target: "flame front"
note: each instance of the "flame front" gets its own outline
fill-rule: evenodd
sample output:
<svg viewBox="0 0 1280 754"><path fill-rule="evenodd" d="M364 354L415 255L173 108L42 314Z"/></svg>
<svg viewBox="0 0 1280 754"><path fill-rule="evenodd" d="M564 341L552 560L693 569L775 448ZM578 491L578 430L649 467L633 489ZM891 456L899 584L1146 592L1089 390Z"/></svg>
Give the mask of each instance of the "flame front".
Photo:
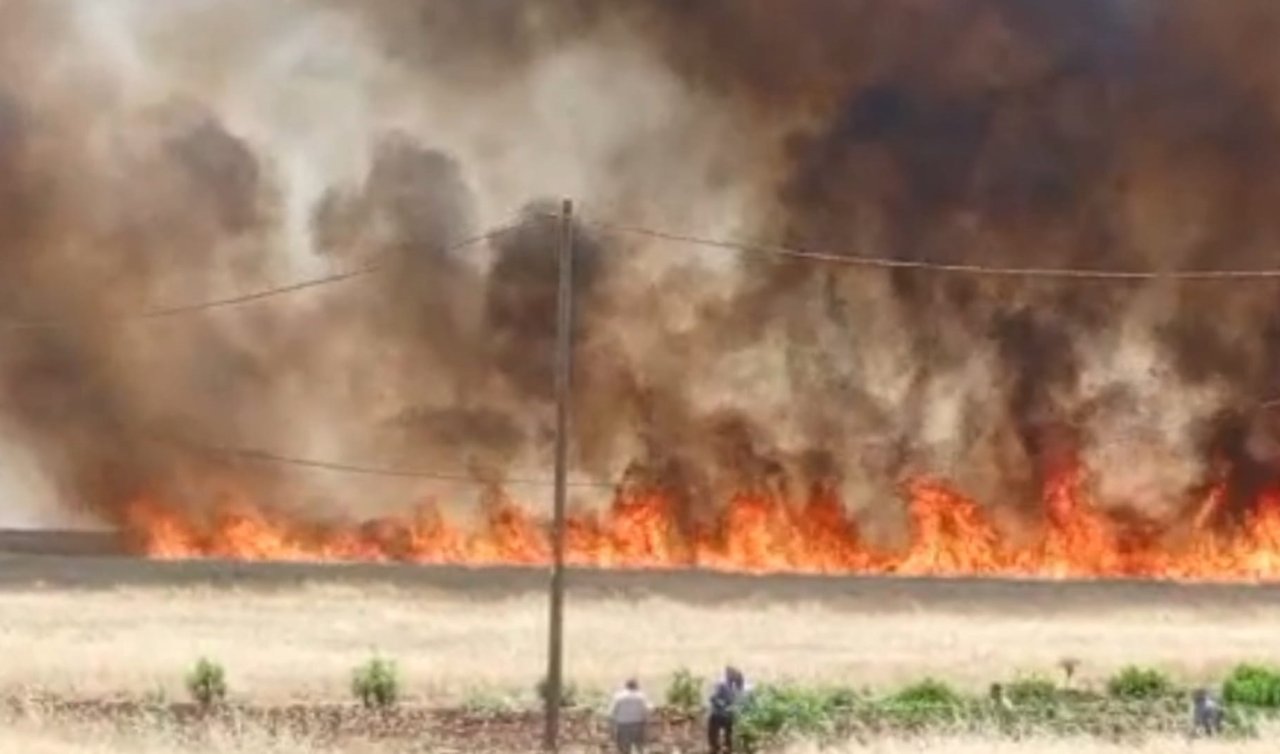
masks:
<svg viewBox="0 0 1280 754"><path fill-rule="evenodd" d="M985 508L934 479L915 479L905 486L908 543L898 548L876 548L860 535L858 524L829 489L815 489L800 504L763 493L735 495L709 523L682 522L672 497L652 490L621 489L605 513L571 516L566 525L566 560L573 565L607 568L703 568L754 573L895 574L918 576L986 575L1059 579L1129 577L1202 581L1280 581L1280 488L1263 492L1246 515L1233 525L1225 519L1223 486L1214 487L1187 521L1159 526L1138 526L1102 512L1089 498L1078 465L1049 475L1043 491L1041 520L1028 536L1012 538L992 521ZM178 507L140 499L128 507L124 530L146 555L160 559L217 558L252 560L401 562L468 565L543 565L552 557L547 525L501 496L489 504L481 524L462 527L428 504L408 515L343 526L306 522L243 504L228 505L205 517L187 516Z"/></svg>

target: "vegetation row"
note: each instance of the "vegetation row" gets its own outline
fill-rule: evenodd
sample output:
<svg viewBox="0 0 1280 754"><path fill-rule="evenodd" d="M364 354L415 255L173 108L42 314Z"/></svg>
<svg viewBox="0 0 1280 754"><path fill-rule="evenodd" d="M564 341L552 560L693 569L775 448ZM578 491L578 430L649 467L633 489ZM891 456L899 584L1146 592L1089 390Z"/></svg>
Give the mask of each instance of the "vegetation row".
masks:
<svg viewBox="0 0 1280 754"><path fill-rule="evenodd" d="M1119 739L1156 733L1178 733L1188 731L1193 689L1179 684L1159 669L1134 666L1124 668L1096 687L1074 685L1075 663L1063 662L1061 681L1044 675L1029 675L991 686L986 694L968 694L941 680L927 678L885 693L846 687L775 683L755 687L741 710L736 732L746 749L760 749L795 739L840 740L890 732L999 732L1012 737L1049 734L1098 736ZM1231 671L1218 691L1225 707L1225 736L1254 737L1261 719L1280 715L1280 667L1243 663ZM376 656L352 671L352 696L365 708L384 712L393 709L402 698L402 681L395 662ZM707 682L685 669L671 676L663 697L663 714L670 720L693 719L703 714ZM228 691L227 673L219 663L201 658L187 677L187 689L196 703L207 708L226 702ZM581 694L573 684L565 684L560 702L565 707L599 707L602 698ZM469 706L474 714L498 711L496 700L475 699ZM546 683L540 683L536 689L539 699L546 701Z"/></svg>

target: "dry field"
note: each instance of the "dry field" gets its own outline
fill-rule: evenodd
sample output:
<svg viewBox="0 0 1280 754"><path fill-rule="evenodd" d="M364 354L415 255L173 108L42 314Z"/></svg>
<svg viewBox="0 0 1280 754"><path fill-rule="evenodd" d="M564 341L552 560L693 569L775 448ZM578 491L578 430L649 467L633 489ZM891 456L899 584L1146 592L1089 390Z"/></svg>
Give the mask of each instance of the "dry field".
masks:
<svg viewBox="0 0 1280 754"><path fill-rule="evenodd" d="M195 744L161 728L122 730L97 726L64 725L48 728L37 723L21 723L0 729L0 751L27 754L433 754L438 751L428 742L377 743L366 741L350 741L328 746L318 745L308 741L268 735L251 729L214 736L203 742ZM1036 754L1215 754L1221 753L1260 754L1276 750L1271 741L1213 743L1180 739L1153 739L1141 745L1113 744L1090 739L1029 740L1017 742L978 738L938 739L885 739L863 745L851 744L833 749L802 746L791 749L787 754ZM468 749L468 753L483 754L479 749Z"/></svg>
<svg viewBox="0 0 1280 754"><path fill-rule="evenodd" d="M545 602L538 594L470 596L458 592L398 586L310 584L291 588L186 586L144 586L80 589L7 586L0 595L0 689L10 695L28 689L92 698L163 693L180 699L184 671L201 655L226 665L234 698L255 702L347 700L350 669L376 651L399 661L412 699L431 704L528 697L543 670ZM1127 589L1093 603L1057 598L1058 586L1040 585L1038 602L1023 596L1015 606L950 599L934 605L919 601L747 597L713 602L600 592L570 597L567 630L569 676L580 688L603 692L632 672L657 690L671 671L686 666L705 676L732 660L760 679L821 680L853 685L885 686L931 674L974 688L1024 671L1052 671L1064 656L1081 659L1081 678L1096 679L1131 661L1159 665L1188 680L1208 679L1242 659L1280 660L1280 605L1271 599L1191 606L1130 599Z"/></svg>
<svg viewBox="0 0 1280 754"><path fill-rule="evenodd" d="M202 655L221 661L228 670L232 701L249 705L302 704L305 710L348 701L351 669L377 652L400 662L411 708L530 704L545 657L545 574L536 571L293 566L202 563L158 564L111 557L0 554L0 695L13 719L0 722L0 751L33 754L330 754L434 753L428 732L365 741L358 732L319 739L269 733L251 723L205 729L131 719L41 713L21 700L49 695L64 700L183 699L185 671ZM633 672L658 695L671 672L685 666L704 676L733 661L761 680L821 681L883 688L930 675L975 689L1029 671L1053 672L1062 658L1079 659L1081 683L1095 683L1127 662L1159 665L1186 681L1212 680L1241 659L1280 661L1280 590L1149 584L1032 584L999 582L725 577L711 574L573 573L567 617L567 673L580 689L600 695ZM1266 735L1261 742L1217 746L1170 739L1150 741L1139 749L1090 740L884 739L842 750L901 754L907 752L1195 752L1273 750ZM536 722L516 727L515 741L536 740Z"/></svg>

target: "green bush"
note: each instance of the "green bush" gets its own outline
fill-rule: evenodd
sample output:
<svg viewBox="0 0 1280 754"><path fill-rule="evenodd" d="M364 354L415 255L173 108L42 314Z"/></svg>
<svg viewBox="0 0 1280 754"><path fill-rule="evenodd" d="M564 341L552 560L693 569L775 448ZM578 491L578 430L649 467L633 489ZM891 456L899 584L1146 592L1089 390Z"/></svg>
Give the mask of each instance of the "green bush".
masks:
<svg viewBox="0 0 1280 754"><path fill-rule="evenodd" d="M354 670L352 680L352 693L367 709L387 709L395 705L400 697L400 680L395 662L375 657Z"/></svg>
<svg viewBox="0 0 1280 754"><path fill-rule="evenodd" d="M766 686L757 689L748 697L740 712L737 723L736 734L744 750L751 751L784 740L796 738L819 738L830 735L834 728L836 695L794 686Z"/></svg>
<svg viewBox="0 0 1280 754"><path fill-rule="evenodd" d="M827 708L833 712L849 712L867 695L850 688L842 687L831 687L822 690Z"/></svg>
<svg viewBox="0 0 1280 754"><path fill-rule="evenodd" d="M1260 665L1242 664L1233 669L1224 684L1224 700L1230 703L1269 708L1280 708L1280 669Z"/></svg>
<svg viewBox="0 0 1280 754"><path fill-rule="evenodd" d="M203 707L208 707L226 700L227 688L225 670L221 665L202 657L188 675L186 681L187 688L193 699Z"/></svg>
<svg viewBox="0 0 1280 754"><path fill-rule="evenodd" d="M1034 675L1018 678L1008 684L1005 690L1006 696L1011 703L1018 705L1049 704L1056 702L1060 697L1060 690L1053 681L1043 676Z"/></svg>
<svg viewBox="0 0 1280 754"><path fill-rule="evenodd" d="M1107 693L1114 698L1128 700L1152 700L1171 695L1174 690L1174 684L1168 676L1157 669L1140 667L1131 665L1124 668L1107 681Z"/></svg>
<svg viewBox="0 0 1280 754"><path fill-rule="evenodd" d="M964 704L963 696L949 685L944 682L931 678L927 678L902 689L889 698L889 702L895 705L907 707L922 707L935 708L958 707Z"/></svg>
<svg viewBox="0 0 1280 754"><path fill-rule="evenodd" d="M685 715L694 715L702 709L702 679L695 676L687 669L679 669L672 677L667 687L665 697L666 705L672 710Z"/></svg>

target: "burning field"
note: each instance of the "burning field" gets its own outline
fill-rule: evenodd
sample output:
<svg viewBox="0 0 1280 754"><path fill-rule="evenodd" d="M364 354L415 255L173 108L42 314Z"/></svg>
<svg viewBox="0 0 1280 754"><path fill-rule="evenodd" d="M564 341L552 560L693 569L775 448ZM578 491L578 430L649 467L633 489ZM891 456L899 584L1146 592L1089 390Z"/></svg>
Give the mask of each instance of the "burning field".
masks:
<svg viewBox="0 0 1280 754"><path fill-rule="evenodd" d="M1157 528L1128 525L1100 512L1081 492L1079 478L1067 473L1046 489L1044 532L1026 542L1015 542L996 528L981 506L936 482L918 480L908 489L910 542L903 551L880 550L860 539L857 525L831 493L816 490L808 501L792 506L783 496L743 494L730 499L713 524L682 530L670 497L660 493L620 492L615 503L601 515L572 517L567 523L567 561L576 566L642 568L698 567L729 571L858 574L1027 576L1045 578L1136 577L1214 581L1275 580L1280 576L1280 495L1265 496L1233 531L1220 527L1221 490L1210 491L1199 509L1180 527ZM399 561L432 564L495 565L538 565L550 561L547 527L513 502L490 502L480 527L460 528L426 505L410 516L372 521L359 526L312 525L247 507L227 506L198 521L175 510L143 501L127 509L130 540L149 556L174 559L201 558L308 561Z"/></svg>
<svg viewBox="0 0 1280 754"><path fill-rule="evenodd" d="M557 228L545 215L561 195L577 201L570 560L583 566L772 572L1280 581L1280 149L1280 7L1270 0L1073 0L623 2L619 0L265 4L246 0L48 2L0 0L0 446L5 526L107 525L138 553L155 557L533 565L548 560L545 470L551 467Z"/></svg>

